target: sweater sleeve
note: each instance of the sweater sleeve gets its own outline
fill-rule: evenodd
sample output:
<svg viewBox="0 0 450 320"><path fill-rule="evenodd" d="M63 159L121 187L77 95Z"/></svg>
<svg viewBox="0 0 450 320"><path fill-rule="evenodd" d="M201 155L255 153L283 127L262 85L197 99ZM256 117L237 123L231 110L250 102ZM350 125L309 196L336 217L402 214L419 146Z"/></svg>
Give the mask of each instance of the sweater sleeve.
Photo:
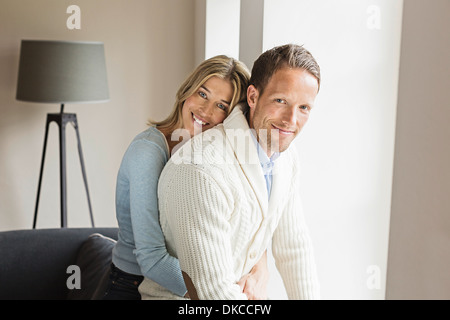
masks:
<svg viewBox="0 0 450 320"><path fill-rule="evenodd" d="M299 179L296 179L290 198L282 214L281 218L273 236L272 249L276 265L282 277L289 299L320 299L319 281L317 276L312 244L308 228L307 228L303 213L301 199L300 201Z"/></svg>
<svg viewBox="0 0 450 320"><path fill-rule="evenodd" d="M181 272L178 260L174 257L169 255L165 244L165 240L159 222L159 216L157 192L158 182L161 172L166 162L163 150L155 143L141 140L134 143L130 148L128 156L128 172L130 191L130 212L135 244L135 255L143 275L180 296L184 296L187 291Z"/></svg>
<svg viewBox="0 0 450 320"><path fill-rule="evenodd" d="M229 221L230 209L229 201L217 182L207 174L194 166L181 164L171 166L167 178L160 181L159 195L162 202L161 213L167 215L167 220L174 240L181 269L189 275L196 289L199 299L213 299L217 300L228 299L247 299L234 279L233 258L231 246L230 225Z"/></svg>

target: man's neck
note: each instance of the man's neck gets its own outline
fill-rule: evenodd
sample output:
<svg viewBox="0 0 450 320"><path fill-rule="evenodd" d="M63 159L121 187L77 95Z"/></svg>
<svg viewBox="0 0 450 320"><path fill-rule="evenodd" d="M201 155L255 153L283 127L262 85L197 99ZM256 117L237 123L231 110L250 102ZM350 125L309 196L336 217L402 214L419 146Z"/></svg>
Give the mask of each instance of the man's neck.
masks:
<svg viewBox="0 0 450 320"><path fill-rule="evenodd" d="M267 143L266 144L262 144L260 141L259 134L253 126L253 124L250 119L250 108L247 108L244 113L244 115L246 119L250 129L251 129L252 133L256 140L256 141L261 149L262 147L262 149L269 159L273 156L275 152L271 151L271 149L272 148L268 148Z"/></svg>
<svg viewBox="0 0 450 320"><path fill-rule="evenodd" d="M260 149L264 155L266 155L269 161L276 152L274 152L270 149L272 148L268 148L267 143L261 143L258 132L254 129L255 128L250 127L251 133L253 137L256 144L257 144L256 147ZM258 154L260 154L260 152L258 149ZM269 149L270 151L267 150Z"/></svg>

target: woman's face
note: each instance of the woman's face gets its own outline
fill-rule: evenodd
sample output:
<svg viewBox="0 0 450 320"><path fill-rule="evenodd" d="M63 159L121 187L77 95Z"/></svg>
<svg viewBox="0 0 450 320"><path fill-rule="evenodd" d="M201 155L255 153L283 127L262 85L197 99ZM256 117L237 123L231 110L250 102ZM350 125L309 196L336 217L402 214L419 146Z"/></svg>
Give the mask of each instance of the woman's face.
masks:
<svg viewBox="0 0 450 320"><path fill-rule="evenodd" d="M214 76L209 79L193 94L185 100L182 111L183 123L183 127L189 131L191 137L205 130L209 129L222 122L228 114L228 112L233 95L233 88L230 81L222 79L216 76Z"/></svg>

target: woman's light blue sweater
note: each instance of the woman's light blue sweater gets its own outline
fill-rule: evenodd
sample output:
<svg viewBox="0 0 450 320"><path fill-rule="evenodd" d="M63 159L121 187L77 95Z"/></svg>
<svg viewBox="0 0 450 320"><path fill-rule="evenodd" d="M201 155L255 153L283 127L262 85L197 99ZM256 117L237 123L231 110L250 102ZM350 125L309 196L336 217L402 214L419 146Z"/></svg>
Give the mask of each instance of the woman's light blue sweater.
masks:
<svg viewBox="0 0 450 320"><path fill-rule="evenodd" d="M120 269L125 272L138 275L142 275L152 280L176 294L182 296L187 292L178 260L168 254L163 234L159 222L158 200L157 193L159 177L169 157L168 146L164 135L154 127L150 127L135 137L128 148L124 156L118 173L116 189L116 213L119 229L118 240L113 250L112 262Z"/></svg>

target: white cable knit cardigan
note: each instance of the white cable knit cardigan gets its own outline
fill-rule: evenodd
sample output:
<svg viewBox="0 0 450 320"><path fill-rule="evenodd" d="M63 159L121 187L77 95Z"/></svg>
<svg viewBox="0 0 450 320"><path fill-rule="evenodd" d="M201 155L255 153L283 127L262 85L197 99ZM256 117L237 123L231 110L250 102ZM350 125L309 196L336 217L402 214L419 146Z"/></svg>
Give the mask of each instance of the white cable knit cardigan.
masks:
<svg viewBox="0 0 450 320"><path fill-rule="evenodd" d="M236 282L253 267L271 243L276 265L282 277L289 299L319 299L319 287L310 236L302 212L299 190L299 180L298 161L294 150L285 150L275 163L271 198L268 202L265 182L254 143L251 139L248 123L240 108L236 107L224 123L192 138L171 158L160 176L158 193L161 225L169 252L179 259L181 269L190 276L200 299L247 299ZM144 299L166 299L179 298L146 277L139 289Z"/></svg>

